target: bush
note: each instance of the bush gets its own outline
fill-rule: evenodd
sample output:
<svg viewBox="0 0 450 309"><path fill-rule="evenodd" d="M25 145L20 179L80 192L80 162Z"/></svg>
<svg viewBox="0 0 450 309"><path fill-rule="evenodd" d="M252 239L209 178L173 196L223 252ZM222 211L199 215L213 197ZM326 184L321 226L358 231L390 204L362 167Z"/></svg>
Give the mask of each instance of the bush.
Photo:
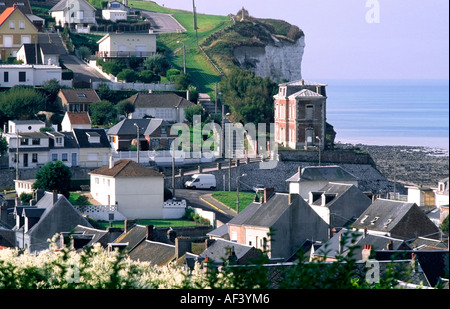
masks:
<svg viewBox="0 0 450 309"><path fill-rule="evenodd" d="M136 82L138 79L138 73L131 69L123 69L118 75L117 73L117 78L120 80L127 82L132 83Z"/></svg>

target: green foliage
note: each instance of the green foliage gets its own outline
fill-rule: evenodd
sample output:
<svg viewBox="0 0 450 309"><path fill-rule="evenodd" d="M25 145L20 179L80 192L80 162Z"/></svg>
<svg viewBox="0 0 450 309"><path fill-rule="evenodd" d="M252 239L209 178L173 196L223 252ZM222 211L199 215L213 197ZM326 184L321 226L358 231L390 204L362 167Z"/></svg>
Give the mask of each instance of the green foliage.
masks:
<svg viewBox="0 0 450 309"><path fill-rule="evenodd" d="M18 86L14 86L7 91L0 93L0 112L4 114L8 119L35 119L36 113L44 109L45 105L46 99L39 91L31 87Z"/></svg>
<svg viewBox="0 0 450 309"><path fill-rule="evenodd" d="M123 115L126 117L129 117L127 116L135 111L135 107L130 101L126 100L121 100L116 106L118 114Z"/></svg>
<svg viewBox="0 0 450 309"><path fill-rule="evenodd" d="M6 154L8 150L8 144L5 136L4 136L0 134L0 156L2 156Z"/></svg>
<svg viewBox="0 0 450 309"><path fill-rule="evenodd" d="M52 191L56 190L58 193L62 194L68 198L70 194L69 191L71 185L71 181L72 173L69 167L65 165L60 161L55 161L53 162L49 162L42 167L36 174L36 180L33 184L33 189L41 189L47 191Z"/></svg>
<svg viewBox="0 0 450 309"><path fill-rule="evenodd" d="M443 221L441 225L441 228L444 233L448 234L449 232L449 216L447 216Z"/></svg>
<svg viewBox="0 0 450 309"><path fill-rule="evenodd" d="M91 120L93 124L102 126L111 124L117 122L117 111L113 103L106 100L101 101L92 103L90 107L91 115Z"/></svg>
<svg viewBox="0 0 450 309"><path fill-rule="evenodd" d="M76 53L79 58L84 59L89 59L89 58L92 54L92 52L90 48L85 46L82 46L77 49L76 48Z"/></svg>
<svg viewBox="0 0 450 309"><path fill-rule="evenodd" d="M186 108L185 109L185 117L188 123L188 124L192 125L193 123L193 119L194 115L200 115L203 122L205 120L207 115L201 105L192 105Z"/></svg>
<svg viewBox="0 0 450 309"><path fill-rule="evenodd" d="M24 204L29 204L29 201L33 198L33 194L31 193L26 193L24 192L20 194L19 198L23 205Z"/></svg>
<svg viewBox="0 0 450 309"><path fill-rule="evenodd" d="M167 60L165 56L161 54L156 54L152 56L145 59L143 64L146 69L153 71L156 75L166 76L166 71L170 68L170 64Z"/></svg>
<svg viewBox="0 0 450 309"><path fill-rule="evenodd" d="M271 123L274 121L273 110L273 95L276 93L278 86L268 78L263 79L246 70L234 69L220 84L223 94L224 101L229 107L235 120L239 122L256 124L261 123Z"/></svg>
<svg viewBox="0 0 450 309"><path fill-rule="evenodd" d="M44 94L46 98L46 106L45 110L54 112L58 110L59 108L57 101L56 101L59 90L61 87L59 83L56 79L50 79L52 80L45 81L42 85L42 89Z"/></svg>
<svg viewBox="0 0 450 309"><path fill-rule="evenodd" d="M116 60L111 60L113 61L101 62L102 70L106 73L111 74L115 76L117 76L122 70L126 69L126 64L124 61Z"/></svg>
<svg viewBox="0 0 450 309"><path fill-rule="evenodd" d="M112 102L113 102L113 99L115 96L114 92L109 88L107 84L103 83L101 83L96 91L101 100L106 100ZM99 60L101 59L96 59Z"/></svg>
<svg viewBox="0 0 450 309"><path fill-rule="evenodd" d="M138 73L138 79L140 82L147 83L153 83L158 82L161 80L160 76L153 73L153 71L149 70L143 70Z"/></svg>
<svg viewBox="0 0 450 309"><path fill-rule="evenodd" d="M172 75L170 79L171 82L174 82L176 88L181 90L184 89L188 89L191 83L191 79L190 74L180 74L176 75Z"/></svg>
<svg viewBox="0 0 450 309"><path fill-rule="evenodd" d="M137 72L135 70L129 69L123 69L118 75L117 73L117 78L120 80L131 83L133 83L137 81L139 76Z"/></svg>
<svg viewBox="0 0 450 309"><path fill-rule="evenodd" d="M224 191L215 191L212 195L213 198L228 206L230 208L236 210L237 193L236 191L232 192ZM239 192L239 205L240 211L241 211L247 207L248 205L252 203L255 197L255 193L251 192Z"/></svg>

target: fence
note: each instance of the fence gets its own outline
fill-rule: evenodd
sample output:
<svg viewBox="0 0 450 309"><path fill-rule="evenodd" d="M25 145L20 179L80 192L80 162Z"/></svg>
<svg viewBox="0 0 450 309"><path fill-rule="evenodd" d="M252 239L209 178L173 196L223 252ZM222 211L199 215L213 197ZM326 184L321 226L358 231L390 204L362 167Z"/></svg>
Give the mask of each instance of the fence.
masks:
<svg viewBox="0 0 450 309"><path fill-rule="evenodd" d="M150 150L148 151L139 151L139 163L144 164L148 163L151 164L155 164L159 166L171 166L173 160L176 166L185 165L195 164L210 163L216 161L220 154L217 152L201 153L203 152L191 152L175 151L174 156L174 161L172 158L172 151L168 150L163 150L155 151ZM115 162L116 161L122 159L129 159L138 162L138 151L118 151L111 154Z"/></svg>

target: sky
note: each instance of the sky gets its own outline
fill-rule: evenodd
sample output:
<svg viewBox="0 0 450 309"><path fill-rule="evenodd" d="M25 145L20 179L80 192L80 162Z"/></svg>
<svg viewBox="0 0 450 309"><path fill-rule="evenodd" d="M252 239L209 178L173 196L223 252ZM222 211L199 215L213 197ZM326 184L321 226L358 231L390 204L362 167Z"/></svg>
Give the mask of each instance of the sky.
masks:
<svg viewBox="0 0 450 309"><path fill-rule="evenodd" d="M336 79L449 79L449 0L276 0L223 0L219 1L205 0L194 0L198 13L221 15L236 14L243 6L253 17L281 19L297 26L304 31L306 45L302 63L302 77L307 80ZM156 0L155 2L168 8L192 10L192 0Z"/></svg>

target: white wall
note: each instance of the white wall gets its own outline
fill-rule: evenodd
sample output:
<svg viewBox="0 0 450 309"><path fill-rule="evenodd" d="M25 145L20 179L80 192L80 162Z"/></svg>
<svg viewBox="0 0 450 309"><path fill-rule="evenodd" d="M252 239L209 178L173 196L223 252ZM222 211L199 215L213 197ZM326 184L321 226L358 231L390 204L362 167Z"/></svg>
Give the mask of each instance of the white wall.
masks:
<svg viewBox="0 0 450 309"><path fill-rule="evenodd" d="M40 86L46 81L53 79L55 79L59 82L61 82L62 76L62 72L61 67L53 65L0 65L0 87L12 87L17 85L32 86ZM24 72L25 76L25 81L19 81L19 72ZM8 80L5 82L4 75L5 72L8 72Z"/></svg>

